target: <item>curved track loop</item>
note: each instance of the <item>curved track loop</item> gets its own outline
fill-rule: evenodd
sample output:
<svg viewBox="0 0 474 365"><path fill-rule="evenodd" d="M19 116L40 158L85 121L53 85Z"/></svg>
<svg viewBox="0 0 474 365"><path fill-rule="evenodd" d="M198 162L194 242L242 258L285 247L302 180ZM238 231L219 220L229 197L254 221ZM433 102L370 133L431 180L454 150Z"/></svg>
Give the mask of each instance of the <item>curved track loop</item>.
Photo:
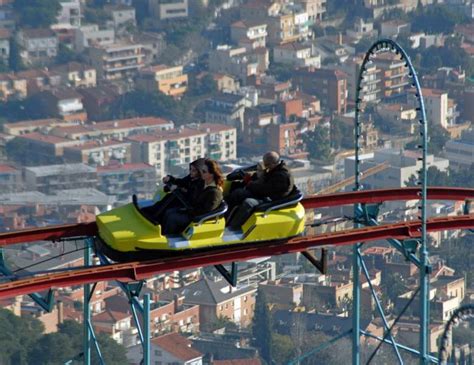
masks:
<svg viewBox="0 0 474 365"><path fill-rule="evenodd" d="M315 236L294 238L285 242L265 242L237 248L228 248L214 251L210 253L202 253L149 262L137 262L99 266L60 273L46 274L41 276L18 280L0 285L0 298L4 298L36 292L51 288L65 287L82 284L111 280L117 280L126 282L142 280L159 273L190 268L247 260L260 257L303 251L312 247L317 247L353 244L359 242L368 242L382 239L393 238L401 240L411 238L417 238L421 236L421 221L416 221L407 222L334 232ZM432 232L446 230L474 228L474 214L460 216L435 218L427 221L427 231Z"/></svg>

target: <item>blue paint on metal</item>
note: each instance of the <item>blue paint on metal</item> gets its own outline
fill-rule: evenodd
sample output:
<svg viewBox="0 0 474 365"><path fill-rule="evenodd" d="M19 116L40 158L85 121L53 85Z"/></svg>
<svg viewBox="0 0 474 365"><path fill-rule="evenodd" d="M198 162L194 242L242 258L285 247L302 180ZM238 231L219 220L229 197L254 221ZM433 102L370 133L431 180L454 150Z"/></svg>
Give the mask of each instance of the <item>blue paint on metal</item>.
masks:
<svg viewBox="0 0 474 365"><path fill-rule="evenodd" d="M337 336L336 336L330 340L325 342L314 349L295 359L294 359L286 364L288 365L294 365L298 364L303 360L316 353L323 350L331 345L338 340L348 335L352 332L352 328L351 330L345 332Z"/></svg>
<svg viewBox="0 0 474 365"><path fill-rule="evenodd" d="M150 294L148 293L144 295L144 312L143 319L144 335L145 339L143 343L143 349L144 355L143 359L144 361L144 365L150 365L151 360L150 355Z"/></svg>
<svg viewBox="0 0 474 365"><path fill-rule="evenodd" d="M54 291L50 289L45 296L38 293L32 293L28 295L30 298L44 310L48 312L51 312L54 306ZM8 277L9 280L13 280L18 276L9 269L5 261L4 257L4 253L3 249L0 249L0 273Z"/></svg>
<svg viewBox="0 0 474 365"><path fill-rule="evenodd" d="M392 335L380 301L373 287L367 268L359 250L358 254L363 272L369 285L372 295L375 300L378 311L382 319L385 329L385 330L393 344L393 347L400 364L404 365L396 343Z"/></svg>
<svg viewBox="0 0 474 365"><path fill-rule="evenodd" d="M427 168L428 132L425 107L419 80L410 58L401 46L393 40L387 39L381 39L373 44L366 53L359 72L356 90L355 123L355 191L361 190L360 178L360 149L359 138L361 134L360 107L361 97L360 93L362 89L361 84L367 65L376 53L388 50L400 55L401 60L405 60L405 65L409 70L409 76L412 80L412 86L416 88L416 97L419 104L417 110L422 114L419 120L421 144L418 146L421 150L422 157L418 159L423 164L419 172L418 183L420 187L421 232L419 260L420 278L420 349L419 353L420 359L420 364L424 365L430 362L428 338L429 318L429 271L428 253L426 237ZM358 249L355 245L353 252L353 275L354 285L353 294L354 298L353 303L353 364L358 365L360 361L360 342L359 338L360 330L360 284L359 280L360 262L358 255ZM388 240L394 247L406 251L401 243L393 240ZM355 204L354 209L354 216L361 212ZM407 252L408 256L413 262L416 255ZM360 226L356 222L354 227Z"/></svg>

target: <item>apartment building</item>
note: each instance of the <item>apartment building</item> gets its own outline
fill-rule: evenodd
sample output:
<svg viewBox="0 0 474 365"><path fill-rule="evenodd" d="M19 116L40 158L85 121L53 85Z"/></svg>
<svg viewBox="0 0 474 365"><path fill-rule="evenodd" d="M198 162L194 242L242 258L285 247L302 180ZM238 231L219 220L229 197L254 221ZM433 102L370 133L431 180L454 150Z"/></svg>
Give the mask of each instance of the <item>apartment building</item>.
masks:
<svg viewBox="0 0 474 365"><path fill-rule="evenodd" d="M205 142L205 146L206 156L219 161L232 160L237 158L237 132L236 128L221 124L207 123L203 123L195 125L190 125L189 127L206 133Z"/></svg>
<svg viewBox="0 0 474 365"><path fill-rule="evenodd" d="M182 335L175 333L170 333L151 339L150 344L150 363L158 365L161 364L184 365L203 365L204 354L198 351L191 346L192 342ZM127 350L127 355L128 363L133 364L139 364L143 357L141 345L137 345Z"/></svg>
<svg viewBox="0 0 474 365"><path fill-rule="evenodd" d="M461 138L455 140L451 140L447 141L445 148L445 156L449 161L451 167L458 168L472 168L474 161L474 129L470 129L462 134Z"/></svg>
<svg viewBox="0 0 474 365"><path fill-rule="evenodd" d="M48 165L35 167L24 167L24 175L26 188L31 191L38 191L47 194L54 194L56 191L73 189L88 188L94 189L97 185L97 175L96 168L85 165L85 164L78 163L74 164Z"/></svg>
<svg viewBox="0 0 474 365"><path fill-rule="evenodd" d="M142 163L110 163L105 166L101 166L97 167L98 189L108 195L112 195L116 196L118 202L129 202L132 195L135 194L140 198L151 199L156 190L157 177L155 167Z"/></svg>
<svg viewBox="0 0 474 365"><path fill-rule="evenodd" d="M51 29L20 29L17 34L17 41L20 48L20 56L25 64L31 65L33 64L42 65L46 65L52 62L57 55L58 49L58 40L56 35Z"/></svg>
<svg viewBox="0 0 474 365"><path fill-rule="evenodd" d="M273 58L274 62L279 63L290 65L294 67L309 67L311 66L317 68L321 68L321 59L320 55L316 54L311 44L299 43L289 43L287 44L278 45L273 48Z"/></svg>
<svg viewBox="0 0 474 365"><path fill-rule="evenodd" d="M231 35L231 40L236 44L242 47L244 47L249 51L258 48L266 46L266 38L268 35L267 30L267 26L264 22L260 21L242 20L232 23L230 29Z"/></svg>
<svg viewBox="0 0 474 365"><path fill-rule="evenodd" d="M244 115L245 107L250 105L248 100L244 96L226 93L221 93L205 101L205 121L209 123L219 123L236 128L239 132L244 130Z"/></svg>
<svg viewBox="0 0 474 365"><path fill-rule="evenodd" d="M448 111L449 107L448 102L448 93L441 90L435 89L422 88L422 93L424 101L427 119L432 123L442 127L446 129L451 125L448 116Z"/></svg>
<svg viewBox="0 0 474 365"><path fill-rule="evenodd" d="M183 73L183 66L174 66L159 65L155 66L152 66L141 69L136 80L136 87L147 92L151 92L158 91L170 96L176 97L180 97L187 91L188 83L188 75Z"/></svg>
<svg viewBox="0 0 474 365"><path fill-rule="evenodd" d="M180 165L187 164L196 159L205 155L205 138L206 134L193 129L181 127L180 129L159 132L159 133L131 136L126 139L132 143L132 162L143 162L155 167L158 176L163 178L168 172L172 172Z"/></svg>
<svg viewBox="0 0 474 365"><path fill-rule="evenodd" d="M63 157L65 162L79 162L94 166L104 166L114 161L121 163L131 163L131 147L130 143L114 140L109 140L107 137L100 140L90 141L86 141L77 145L64 148Z"/></svg>
<svg viewBox="0 0 474 365"><path fill-rule="evenodd" d="M189 11L188 0L149 0L148 4L151 17L156 19L163 20L167 20L179 18L184 18L188 17Z"/></svg>
<svg viewBox="0 0 474 365"><path fill-rule="evenodd" d="M62 160L64 147L72 146L78 144L78 141L71 140L64 138L44 134L36 132L19 135L14 140L14 146L9 147L13 149L9 153L14 160L26 166L49 164L57 164L62 163ZM28 154L24 152L28 150Z"/></svg>
<svg viewBox="0 0 474 365"><path fill-rule="evenodd" d="M108 22L111 23L109 27L113 28L118 35L122 34L127 33L127 29L131 27L136 27L136 16L134 7L121 4L114 4L110 5L105 5L104 9L110 16L112 20Z"/></svg>
<svg viewBox="0 0 474 365"><path fill-rule="evenodd" d="M363 184L366 189L395 188L406 187L411 175L418 176L418 171L421 167L420 154L414 151L403 151L392 149L386 149L384 150L377 150L373 153L369 153L359 157L362 162L361 169L362 172L371 167L379 165L383 163L388 163L389 167L380 172L370 176L365 179ZM441 171L447 171L449 164L449 160L429 154L427 157L427 168L432 166ZM416 206L415 201L409 201L405 202L390 202L386 203L387 210L403 210L407 214L411 214L407 208ZM354 175L354 156L344 159L344 172L346 178Z"/></svg>
<svg viewBox="0 0 474 365"><path fill-rule="evenodd" d="M314 23L323 19L326 12L326 6L327 0L296 0L295 2L303 7L303 9L308 15L308 22Z"/></svg>
<svg viewBox="0 0 474 365"><path fill-rule="evenodd" d="M61 7L58 14L56 18L57 20L56 24L51 25L53 29L70 28L76 28L81 26L81 20L82 16L81 11L81 4L80 0L61 0L59 3Z"/></svg>
<svg viewBox="0 0 474 365"><path fill-rule="evenodd" d="M69 126L76 123L69 122L58 118L49 118L47 119L43 119L27 121L21 121L14 123L5 123L3 126L3 132L11 136L18 136L29 133L42 131L47 132L55 127L62 126Z"/></svg>
<svg viewBox="0 0 474 365"><path fill-rule="evenodd" d="M295 84L305 93L316 95L321 101L322 108L337 114L345 114L347 109L347 98L348 94L347 87L347 76L343 71L321 68L322 69L307 68L305 69L297 70L293 79Z"/></svg>
<svg viewBox="0 0 474 365"><path fill-rule="evenodd" d="M99 25L94 24L82 26L74 30L74 45L77 52L83 52L86 47L93 46L109 46L115 43L115 33L114 29L99 29Z"/></svg>
<svg viewBox="0 0 474 365"><path fill-rule="evenodd" d="M0 100L4 102L10 100L20 100L26 98L28 94L28 87L27 80L14 74L0 73Z"/></svg>
<svg viewBox="0 0 474 365"><path fill-rule="evenodd" d="M151 134L146 134L131 136L126 139L132 143L132 162L143 162L155 167L158 176L161 177L173 172L180 165L187 164L200 157L207 156L219 160L236 159L236 129L224 125L203 123L199 125L191 125L177 129L158 132Z"/></svg>
<svg viewBox="0 0 474 365"><path fill-rule="evenodd" d="M107 80L116 80L134 76L144 65L144 54L142 45L138 44L122 42L120 43L117 42L110 45L102 45L92 46L88 48L88 57L92 65L96 68L99 78Z"/></svg>
<svg viewBox="0 0 474 365"><path fill-rule="evenodd" d="M209 69L211 72L222 73L226 73L235 76L245 82L249 76L258 74L259 63L257 58L257 54L253 52L252 53L248 53L245 47L234 47L227 45L222 45L209 52Z"/></svg>
<svg viewBox="0 0 474 365"><path fill-rule="evenodd" d="M23 183L21 170L19 170L9 165L0 164L0 190L2 194L11 193L17 192L22 190Z"/></svg>
<svg viewBox="0 0 474 365"><path fill-rule="evenodd" d="M378 103L381 99L383 95L381 73L382 71L373 63L365 65L366 69L364 73L364 78L361 83L362 90L360 92L360 96L363 102L368 103ZM348 95L348 99L354 102L356 97L356 89L359 78L360 70L363 61L363 57L358 56L348 58L339 68L347 75Z"/></svg>
<svg viewBox="0 0 474 365"><path fill-rule="evenodd" d="M268 17L266 21L268 25L268 36L267 41L270 46L274 46L287 43L294 42L300 39L300 34L296 31L295 18L294 13L290 13L282 14L280 13L276 15Z"/></svg>
<svg viewBox="0 0 474 365"><path fill-rule="evenodd" d="M409 77L408 79L409 70L405 65L405 61L395 57L389 53L383 53L378 55L374 62L377 68L381 70L381 78L382 96L387 98L401 95L406 91L405 89L409 84Z"/></svg>
<svg viewBox="0 0 474 365"><path fill-rule="evenodd" d="M200 325L202 330L206 331L212 328L213 324L221 317L225 317L240 327L247 327L251 322L255 306L255 299L257 288L254 286L240 286L236 288L231 287L224 279L215 277L215 280L204 278L196 282L190 284L182 288L169 291L164 291L159 295L166 299L169 299L176 294L184 298L183 303L190 304L196 304L200 306Z"/></svg>
<svg viewBox="0 0 474 365"><path fill-rule="evenodd" d="M51 66L51 71L55 73L60 75L61 79L61 83L64 85L68 85L74 88L86 88L95 87L97 84L97 74L95 69L91 66L82 63L74 62L70 62L68 63L52 67Z"/></svg>
<svg viewBox="0 0 474 365"><path fill-rule="evenodd" d="M7 62L9 58L10 54L10 42L11 32L7 29L0 29L0 58L3 62Z"/></svg>

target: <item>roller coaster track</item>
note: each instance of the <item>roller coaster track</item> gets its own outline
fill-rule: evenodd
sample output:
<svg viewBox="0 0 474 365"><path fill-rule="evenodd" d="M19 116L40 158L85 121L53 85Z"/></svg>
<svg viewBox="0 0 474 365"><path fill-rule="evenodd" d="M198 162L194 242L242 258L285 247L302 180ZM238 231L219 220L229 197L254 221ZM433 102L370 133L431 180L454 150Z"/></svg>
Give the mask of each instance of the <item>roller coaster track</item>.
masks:
<svg viewBox="0 0 474 365"><path fill-rule="evenodd" d="M11 282L0 284L0 299L49 289L110 280L117 280L126 282L142 280L159 273L238 261L242 261L255 258L303 251L312 247L323 247L345 245L391 238L400 240L418 238L421 234L421 221L410 221L391 224L369 227L295 238L286 241L272 242L263 242L220 249L206 252L154 261L125 263L96 266L61 272L48 273L15 280ZM308 197L302 201L306 209L336 206L359 203L364 204L374 204L389 201L418 199L419 188L401 188L351 192ZM98 232L94 222L83 224L55 226L0 234L0 246L44 240L55 241L67 238L95 236ZM452 217L439 217L428 220L427 225L428 232L474 228L474 214ZM442 200L465 201L474 199L474 189L436 187L428 189L428 198L434 200Z"/></svg>

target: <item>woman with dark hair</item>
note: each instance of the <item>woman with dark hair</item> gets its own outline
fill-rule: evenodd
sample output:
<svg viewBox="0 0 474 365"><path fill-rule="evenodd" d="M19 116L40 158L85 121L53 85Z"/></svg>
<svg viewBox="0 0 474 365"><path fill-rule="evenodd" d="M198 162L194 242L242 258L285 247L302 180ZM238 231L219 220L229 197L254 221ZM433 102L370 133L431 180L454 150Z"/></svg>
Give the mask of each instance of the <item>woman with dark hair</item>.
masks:
<svg viewBox="0 0 474 365"><path fill-rule="evenodd" d="M194 217L211 212L212 211L219 207L223 199L223 190L222 190L224 178L217 162L213 160L206 159L201 170L201 175L204 182L204 188L193 202L190 208L169 209L165 214L162 227L163 229L163 234L179 234L187 227Z"/></svg>
<svg viewBox="0 0 474 365"><path fill-rule="evenodd" d="M201 170L204 165L206 158L199 158L189 164L189 174L182 178L177 178L170 175L165 176L162 180L165 185L164 190L166 192L177 192L174 194L167 194L164 198L153 205L142 209L143 214L155 223L160 222L165 211L168 210L175 208L173 207L191 206L196 198L198 197L204 187L204 181L201 175Z"/></svg>

